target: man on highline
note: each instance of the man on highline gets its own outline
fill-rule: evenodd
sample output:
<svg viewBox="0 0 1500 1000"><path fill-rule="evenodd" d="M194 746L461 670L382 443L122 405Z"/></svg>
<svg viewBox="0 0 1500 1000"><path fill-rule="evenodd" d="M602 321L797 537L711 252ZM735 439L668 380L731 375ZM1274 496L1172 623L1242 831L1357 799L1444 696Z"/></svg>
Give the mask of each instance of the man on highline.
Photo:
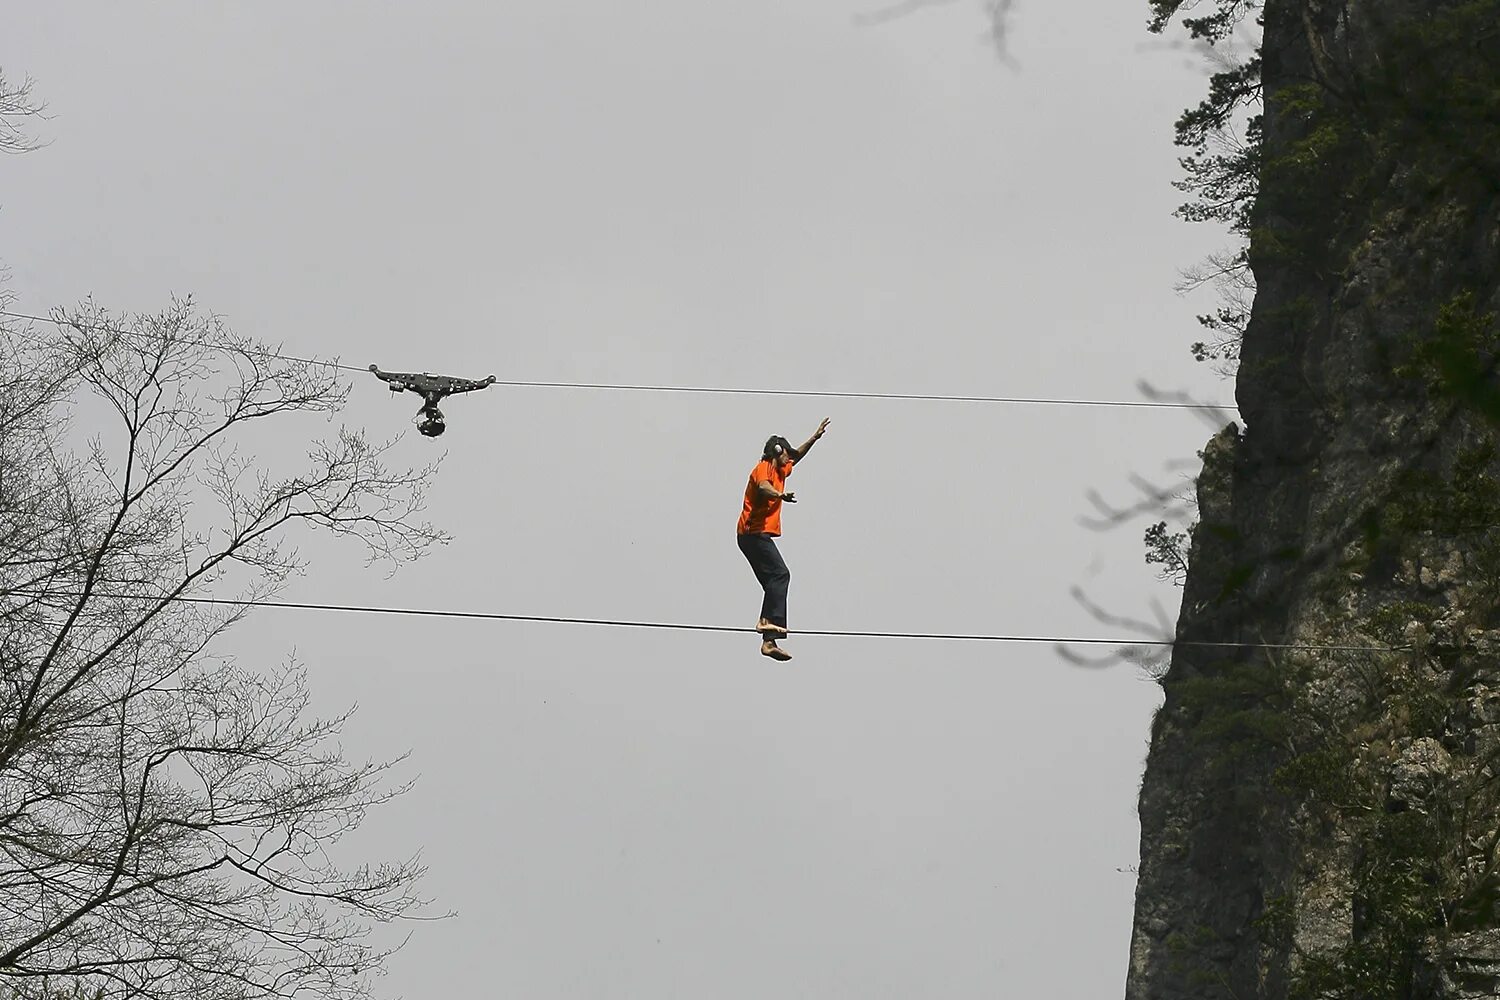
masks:
<svg viewBox="0 0 1500 1000"><path fill-rule="evenodd" d="M757 631L762 635L761 654L782 661L789 660L792 655L777 645L777 638L787 635L787 596L790 574L773 540L781 534L781 508L783 503L796 503L795 493L784 491L785 481L794 467L825 433L829 420L825 417L810 438L799 448L793 448L785 437L773 436L766 441L761 460L751 470L737 526L737 542L765 592Z"/></svg>

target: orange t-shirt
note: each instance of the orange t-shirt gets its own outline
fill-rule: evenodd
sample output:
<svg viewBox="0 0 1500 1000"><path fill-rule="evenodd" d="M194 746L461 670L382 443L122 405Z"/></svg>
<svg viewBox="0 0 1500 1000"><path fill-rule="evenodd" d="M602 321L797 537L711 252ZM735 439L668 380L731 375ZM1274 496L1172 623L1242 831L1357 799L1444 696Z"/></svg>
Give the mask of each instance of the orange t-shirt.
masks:
<svg viewBox="0 0 1500 1000"><path fill-rule="evenodd" d="M786 478L791 474L793 465L789 462L778 465L769 460L762 460L751 470L737 527L737 534L748 534L763 533L778 537L781 533L780 517L783 500L764 497L757 488L759 483L770 482L778 493L783 492Z"/></svg>

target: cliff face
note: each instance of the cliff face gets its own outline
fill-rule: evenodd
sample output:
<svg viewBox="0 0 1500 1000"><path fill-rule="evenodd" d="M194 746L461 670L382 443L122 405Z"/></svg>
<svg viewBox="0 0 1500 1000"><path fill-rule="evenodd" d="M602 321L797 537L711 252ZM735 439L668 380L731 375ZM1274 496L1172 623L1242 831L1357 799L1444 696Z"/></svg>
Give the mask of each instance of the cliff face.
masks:
<svg viewBox="0 0 1500 1000"><path fill-rule="evenodd" d="M1258 291L1244 340L1236 390L1245 429L1231 426L1208 443L1198 487L1200 510L1163 707L1155 720L1140 804L1142 847L1127 1000L1190 1000L1304 997L1500 997L1500 501L1500 104L1500 2L1268 0L1263 13L1264 146L1250 247ZM1246 643L1236 648L1188 645L1194 641Z"/></svg>

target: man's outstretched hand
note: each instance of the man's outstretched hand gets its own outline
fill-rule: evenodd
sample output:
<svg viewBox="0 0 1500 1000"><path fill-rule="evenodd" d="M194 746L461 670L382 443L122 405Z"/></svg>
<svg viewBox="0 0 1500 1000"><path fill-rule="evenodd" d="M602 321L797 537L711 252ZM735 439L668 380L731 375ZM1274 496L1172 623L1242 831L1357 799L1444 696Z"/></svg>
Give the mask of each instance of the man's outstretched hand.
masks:
<svg viewBox="0 0 1500 1000"><path fill-rule="evenodd" d="M781 501L789 503L796 503L795 492L784 492L781 496Z"/></svg>
<svg viewBox="0 0 1500 1000"><path fill-rule="evenodd" d="M811 437L799 448L795 449L792 457L794 462L799 461L805 456L812 446L823 436L830 422L828 418L824 418L820 423Z"/></svg>

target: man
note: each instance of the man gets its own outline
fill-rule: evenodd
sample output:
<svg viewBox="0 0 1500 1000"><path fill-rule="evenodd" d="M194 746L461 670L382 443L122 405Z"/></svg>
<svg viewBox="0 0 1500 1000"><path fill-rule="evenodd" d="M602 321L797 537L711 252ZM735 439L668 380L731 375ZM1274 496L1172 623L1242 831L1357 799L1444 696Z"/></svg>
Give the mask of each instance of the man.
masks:
<svg viewBox="0 0 1500 1000"><path fill-rule="evenodd" d="M825 417L811 437L799 448L792 448L787 438L775 435L766 441L761 461L751 470L737 527L737 541L762 587L765 594L757 630L762 635L761 654L781 661L790 660L792 655L777 645L777 638L787 635L787 596L790 574L773 540L781 534L780 518L782 503L796 503L795 493L784 490L786 480L793 468L825 433L829 420Z"/></svg>

